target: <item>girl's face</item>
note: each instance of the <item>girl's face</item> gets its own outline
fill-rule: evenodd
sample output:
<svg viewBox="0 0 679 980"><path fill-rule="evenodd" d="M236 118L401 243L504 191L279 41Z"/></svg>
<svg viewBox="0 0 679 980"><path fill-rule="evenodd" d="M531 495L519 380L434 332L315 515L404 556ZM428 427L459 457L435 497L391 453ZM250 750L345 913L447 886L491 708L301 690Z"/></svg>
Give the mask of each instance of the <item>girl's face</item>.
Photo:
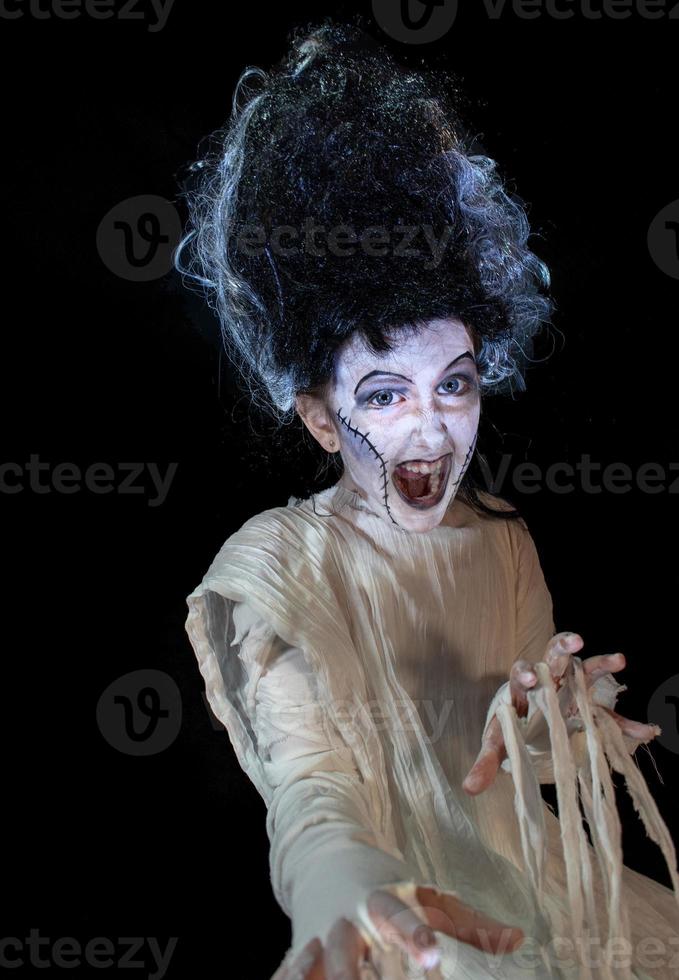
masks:
<svg viewBox="0 0 679 980"><path fill-rule="evenodd" d="M345 468L340 484L357 491L375 512L406 530L424 532L439 525L453 499L474 452L480 415L480 394L472 338L463 323L456 319L432 320L420 332L397 343L390 355L371 355L356 335L338 352L334 375L326 399Z"/></svg>

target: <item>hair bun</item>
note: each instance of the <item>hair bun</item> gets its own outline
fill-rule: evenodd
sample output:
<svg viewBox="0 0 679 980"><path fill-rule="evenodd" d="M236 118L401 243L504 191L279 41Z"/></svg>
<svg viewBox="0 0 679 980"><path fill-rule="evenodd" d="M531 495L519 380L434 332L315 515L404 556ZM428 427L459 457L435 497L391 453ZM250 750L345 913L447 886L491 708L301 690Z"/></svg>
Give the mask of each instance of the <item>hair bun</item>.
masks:
<svg viewBox="0 0 679 980"><path fill-rule="evenodd" d="M216 138L195 179L185 192L190 222L177 252L176 267L200 284L218 315L225 347L256 398L282 415L294 410L295 393L323 386L332 375L335 353L358 331L376 353L386 351L394 328L455 316L481 339L478 359L483 392L523 389L523 370L532 355L532 338L551 313L548 268L529 248L530 227L521 201L506 191L492 159L479 152L475 140L458 121L456 91L432 71L402 67L397 57L354 23L322 23L294 32L286 55L269 74L250 67L236 85L248 95ZM266 82L254 92L244 86L253 76ZM316 249L316 229L328 238ZM338 242L348 228L355 240Z"/></svg>

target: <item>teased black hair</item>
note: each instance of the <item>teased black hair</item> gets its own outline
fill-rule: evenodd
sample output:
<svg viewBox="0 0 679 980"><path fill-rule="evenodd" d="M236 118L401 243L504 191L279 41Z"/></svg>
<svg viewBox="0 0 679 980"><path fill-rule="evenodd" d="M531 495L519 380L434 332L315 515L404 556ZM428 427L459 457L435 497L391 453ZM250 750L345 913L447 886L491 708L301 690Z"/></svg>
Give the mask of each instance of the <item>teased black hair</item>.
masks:
<svg viewBox="0 0 679 980"><path fill-rule="evenodd" d="M528 248L529 226L523 204L505 189L492 159L477 151L459 120L450 78L429 69L408 70L358 26L324 21L320 26L294 31L288 55L272 69L246 68L237 83L230 122L211 137L209 151L192 166L184 191L190 222L174 259L179 271L202 285L219 318L225 349L245 380L253 400L281 422L291 421L296 393L321 390L331 378L336 350L358 331L373 353L389 352L395 331L416 330L430 319L454 316L463 321L474 337L482 395L525 389L524 370L531 357L533 338L552 313L547 266ZM486 513L469 473L459 491ZM321 229L321 240L309 238L309 222ZM400 254L408 233L407 254Z"/></svg>

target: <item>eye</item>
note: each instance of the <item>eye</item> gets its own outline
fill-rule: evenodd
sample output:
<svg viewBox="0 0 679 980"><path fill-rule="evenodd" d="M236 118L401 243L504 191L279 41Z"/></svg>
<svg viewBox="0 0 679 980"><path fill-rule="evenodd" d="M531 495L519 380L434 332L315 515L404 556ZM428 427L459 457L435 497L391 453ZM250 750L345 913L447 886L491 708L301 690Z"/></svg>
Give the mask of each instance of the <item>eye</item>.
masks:
<svg viewBox="0 0 679 980"><path fill-rule="evenodd" d="M442 382L441 387L445 389L445 386L454 385L453 389L449 387L442 393L446 394L461 395L465 394L474 387L474 381L469 376L460 374L452 376Z"/></svg>
<svg viewBox="0 0 679 980"><path fill-rule="evenodd" d="M383 407L387 407L394 404L393 399L394 392L389 389L383 389L373 394L365 404L373 405L378 408ZM380 400L376 402L375 399L381 399L382 396L386 396L389 400Z"/></svg>
<svg viewBox="0 0 679 980"><path fill-rule="evenodd" d="M440 384L439 392L446 395L463 396L476 387L476 383L473 378L463 374L457 374L450 377ZM366 400L365 404L375 408L381 408L390 407L398 403L394 399L394 395L399 394L390 389L381 389L373 394Z"/></svg>

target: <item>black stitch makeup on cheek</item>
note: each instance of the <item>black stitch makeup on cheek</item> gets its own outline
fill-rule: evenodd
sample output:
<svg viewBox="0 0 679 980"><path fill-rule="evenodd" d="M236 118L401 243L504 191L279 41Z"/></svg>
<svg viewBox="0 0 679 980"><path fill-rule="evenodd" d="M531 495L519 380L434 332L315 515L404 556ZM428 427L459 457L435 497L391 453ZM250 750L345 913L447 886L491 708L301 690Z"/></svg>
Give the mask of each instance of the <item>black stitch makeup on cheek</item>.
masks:
<svg viewBox="0 0 679 980"><path fill-rule="evenodd" d="M368 439L369 433L361 433L357 427L352 428L350 417L347 423L346 417L343 418L339 409L336 413L341 423L346 426L350 433L355 437L361 439L361 443L367 445L370 450L381 465L382 486L384 501L384 505L391 520L398 526L400 526L393 516L388 503L388 494L387 487L388 483L386 473L386 462L372 442Z"/></svg>
<svg viewBox="0 0 679 980"><path fill-rule="evenodd" d="M460 472L453 486L453 492L451 496L452 500L457 492L457 488L467 469L475 448L478 436L478 430L477 430L467 452L465 459L463 462Z"/></svg>

